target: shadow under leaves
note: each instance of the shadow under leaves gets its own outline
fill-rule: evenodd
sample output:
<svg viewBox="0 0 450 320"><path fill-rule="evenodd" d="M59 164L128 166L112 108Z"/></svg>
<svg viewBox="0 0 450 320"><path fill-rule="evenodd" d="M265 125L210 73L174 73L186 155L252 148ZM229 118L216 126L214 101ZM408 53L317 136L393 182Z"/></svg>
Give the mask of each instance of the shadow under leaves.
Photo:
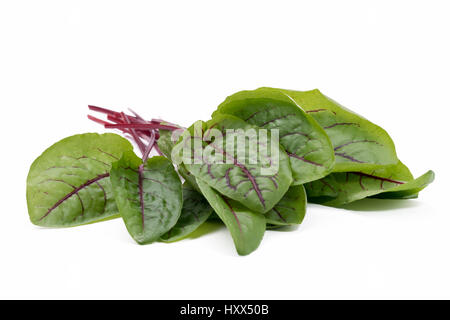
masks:
<svg viewBox="0 0 450 320"><path fill-rule="evenodd" d="M359 200L346 205L341 206L337 206L337 208L354 211L368 212L390 210L395 210L409 208L413 208L420 207L421 203L413 200L395 199L381 199L367 198L365 199Z"/></svg>
<svg viewBox="0 0 450 320"><path fill-rule="evenodd" d="M184 239L196 239L202 236L216 231L224 227L224 224L218 221L206 221L192 233L187 237Z"/></svg>

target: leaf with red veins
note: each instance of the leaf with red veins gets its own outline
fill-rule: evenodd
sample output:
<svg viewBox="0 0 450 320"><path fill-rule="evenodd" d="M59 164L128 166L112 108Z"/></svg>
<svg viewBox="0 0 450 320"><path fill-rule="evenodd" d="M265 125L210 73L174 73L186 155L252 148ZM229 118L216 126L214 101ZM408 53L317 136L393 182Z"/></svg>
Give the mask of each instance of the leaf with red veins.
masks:
<svg viewBox="0 0 450 320"><path fill-rule="evenodd" d="M324 95L318 90L304 91L282 90L293 98L299 106L315 119L325 130L331 141L336 155L336 163L333 171L337 172L370 170L385 165L395 165L398 161L394 144L392 140L385 130L346 108Z"/></svg>
<svg viewBox="0 0 450 320"><path fill-rule="evenodd" d="M227 227L233 239L237 251L239 255L247 255L257 249L264 235L266 227L266 221L264 215L253 211L247 208L238 202L228 198L212 188L206 183L199 179L196 180L203 195L219 217Z"/></svg>
<svg viewBox="0 0 450 320"><path fill-rule="evenodd" d="M383 199L409 199L418 197L418 193L434 181L435 175L433 171L430 170L418 178L403 184L387 190L383 188L384 192L377 194L372 197Z"/></svg>
<svg viewBox="0 0 450 320"><path fill-rule="evenodd" d="M411 198L433 181L434 177L434 173L430 171L417 179L413 179L408 170L401 162L396 165L389 166L365 172L351 172L333 173L324 178L305 185L308 196L308 201L318 203L335 206L339 206L368 197L387 198Z"/></svg>
<svg viewBox="0 0 450 320"><path fill-rule="evenodd" d="M283 226L296 225L301 224L304 218L306 211L306 193L302 184L298 186L291 186L283 197L270 211L265 214L267 224L274 226Z"/></svg>
<svg viewBox="0 0 450 320"><path fill-rule="evenodd" d="M120 213L131 236L140 244L145 244L153 242L157 240L175 226L180 216L183 202L182 195L182 187L181 182L175 170L169 160L161 156L152 157L143 164L141 159L136 156L133 152L126 152L120 160L114 163L111 172L111 180L115 198Z"/></svg>
<svg viewBox="0 0 450 320"><path fill-rule="evenodd" d="M250 140L243 139L246 134L258 133L259 128L251 125L238 118L228 115L218 115L206 123L198 123L203 127L195 132L196 126L194 125L185 132L182 140L178 141L177 148L183 153L183 145L191 150L191 154L197 154L201 163L191 163L191 157L186 157L182 163L191 174L226 196L241 203L254 211L263 213L269 211L280 200L291 184L292 180L292 175L288 157L286 153L278 144L273 145L275 149L271 151L270 135L260 141L259 147L252 150ZM232 136L221 134L232 129L241 130L241 136L234 139L234 144L231 144ZM268 154L262 153L261 145L268 145ZM196 144L200 147L200 150L192 150ZM218 163L216 157L220 157L223 161ZM238 143L240 137L246 143ZM271 164L273 171L268 170ZM212 127L217 131L208 130ZM198 154L203 153L203 158Z"/></svg>
<svg viewBox="0 0 450 320"><path fill-rule="evenodd" d="M27 180L27 199L28 209L31 221L36 225L52 227L71 227L118 217L118 212L111 187L109 173L112 163L118 159L124 152L132 150L131 144L125 139L115 134L82 134L66 138L58 142L49 148L39 157L35 160L30 169Z"/></svg>
<svg viewBox="0 0 450 320"><path fill-rule="evenodd" d="M293 184L297 185L316 180L326 176L332 169L334 165L334 154L331 142L323 128L315 121L313 117L300 108L297 103L289 94L278 89L268 88L261 88L251 91L242 91L229 96L212 115L225 114L236 116L250 124L269 130L278 130L280 143L289 155L293 176Z"/></svg>
<svg viewBox="0 0 450 320"><path fill-rule="evenodd" d="M180 240L190 235L208 219L213 212L212 208L202 194L196 191L189 183L185 182L183 185L183 208L179 219L174 227L161 237L160 241L165 242L172 242Z"/></svg>

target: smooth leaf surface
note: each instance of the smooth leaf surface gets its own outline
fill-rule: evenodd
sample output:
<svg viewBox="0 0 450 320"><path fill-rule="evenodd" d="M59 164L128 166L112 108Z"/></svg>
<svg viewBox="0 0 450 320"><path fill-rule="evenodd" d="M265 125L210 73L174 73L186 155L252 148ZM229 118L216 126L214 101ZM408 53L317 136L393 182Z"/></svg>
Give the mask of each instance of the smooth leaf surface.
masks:
<svg viewBox="0 0 450 320"><path fill-rule="evenodd" d="M172 140L172 132L167 130L160 130L160 137L157 142L159 148L164 155L170 160L171 160L172 151L176 143L177 142ZM176 169L180 176L186 181L198 192L200 192L198 187L194 176L188 171L183 163L179 163Z"/></svg>
<svg viewBox="0 0 450 320"><path fill-rule="evenodd" d="M136 156L133 152L126 152L120 160L114 163L111 172L111 180L116 201L119 211L131 236L140 244L144 244L153 242L157 240L174 226L179 219L182 207L182 186L178 175L169 160L162 156L158 156L151 158L143 165L141 159Z"/></svg>
<svg viewBox="0 0 450 320"><path fill-rule="evenodd" d="M306 193L302 184L298 186L291 186L283 197L270 211L265 214L266 222L271 225L284 226L301 224L304 218L306 211Z"/></svg>
<svg viewBox="0 0 450 320"><path fill-rule="evenodd" d="M242 91L227 97L225 101L219 105L213 116L220 114L230 114L240 118L250 124L269 130L279 129L280 143L286 151L289 157L293 175L293 184L297 185L316 180L325 176L330 172L334 165L334 151L330 140L322 127L308 114L299 107L296 102L287 92L271 88L261 88L251 91Z"/></svg>
<svg viewBox="0 0 450 320"><path fill-rule="evenodd" d="M204 223L210 216L213 210L203 195L198 192L186 181L183 185L183 206L180 217L174 227L161 237L160 241L167 242L172 242L180 240L188 236Z"/></svg>
<svg viewBox="0 0 450 320"><path fill-rule="evenodd" d="M125 139L115 134L102 134L88 133L68 137L54 144L35 160L31 166L27 180L27 200L29 215L32 222L37 225L51 227L70 227L100 221L118 216L118 211L112 193L109 174L112 162L116 161L121 157L123 152L132 151L132 145Z"/></svg>
<svg viewBox="0 0 450 320"><path fill-rule="evenodd" d="M367 196L373 196L387 198L412 198L417 197L418 192L428 185L432 181L434 174L429 172L422 177L415 180L407 167L398 160L393 142L387 132L381 128L322 94L319 90L315 90L302 92L289 90L283 90L291 95L300 106L315 118L326 131L332 141L336 158L335 172L346 172L345 175L334 174L309 185L307 189L309 198L318 193L323 193L314 200L327 203L330 199L337 198L329 203L342 204L357 200ZM352 181L359 176L363 180L370 179L370 175L376 175L375 180L380 179L381 187L376 187L377 183L373 180L369 187L358 181L353 182L354 187L348 189L348 180ZM398 184L399 192L387 192L383 189L393 187ZM342 189L340 185L344 180L347 184ZM316 186L317 190L313 191L310 187ZM394 183L388 181L393 178Z"/></svg>
<svg viewBox="0 0 450 320"><path fill-rule="evenodd" d="M206 183L199 179L197 182L203 194L211 206L229 230L234 242L237 251L239 255L247 255L257 249L263 237L266 227L266 221L264 215L250 210L239 203L222 195L213 189Z"/></svg>
<svg viewBox="0 0 450 320"><path fill-rule="evenodd" d="M196 181L196 179L194 175L193 175L188 171L183 163L182 163L177 166L177 170L181 177L193 187L197 192L201 192Z"/></svg>
<svg viewBox="0 0 450 320"><path fill-rule="evenodd" d="M309 114L320 124L327 134L332 142L336 158L336 162L333 172L339 172L369 170L374 169L383 165L395 165L398 161L393 141L385 130L346 108L324 95L318 89L309 91L303 91L281 90L288 94L296 101L299 106Z"/></svg>
<svg viewBox="0 0 450 320"><path fill-rule="evenodd" d="M417 198L419 192L421 191L434 181L435 176L434 172L430 170L418 178L414 180L399 186L393 188L383 192L372 197L383 199L408 199Z"/></svg>
<svg viewBox="0 0 450 320"><path fill-rule="evenodd" d="M304 218L306 211L307 200L305 188L301 185L299 186L291 186L281 200L268 212L264 214L268 228L301 224ZM216 221L221 219L213 212L207 220Z"/></svg>
<svg viewBox="0 0 450 320"><path fill-rule="evenodd" d="M333 173L322 179L309 183L305 185L308 197L308 201L318 203L337 206L342 205L371 196L378 195L385 193L393 198L395 194L399 197L406 194L414 195L434 180L434 173L431 171L416 179L405 179L409 170L400 163L397 165L384 167L368 172L345 172Z"/></svg>
<svg viewBox="0 0 450 320"><path fill-rule="evenodd" d="M274 152L278 153L278 159L271 153L264 154L260 152L260 145L270 145L270 135L263 141L258 141L258 149L252 151L249 147L253 144L247 142L242 145L236 142L231 150L226 130L241 129L246 132L252 130L256 132L258 128L248 124L241 119L228 115L219 115L209 121L201 124L200 129L195 125L188 129L186 134L176 147L180 149L184 146L191 148L197 141L203 154L199 156L198 149L192 148L190 161L198 160L198 163L192 163L184 162L186 169L199 180L203 181L224 195L239 202L254 211L263 213L269 211L280 200L291 184L292 180L292 175L288 157L286 153L279 145ZM222 137L209 141L211 129L221 133ZM262 171L271 166L277 170L266 174ZM223 159L223 163L215 163L217 155ZM246 152L239 157L239 148ZM251 163L256 159L256 164Z"/></svg>
<svg viewBox="0 0 450 320"><path fill-rule="evenodd" d="M157 145L161 152L170 160L171 160L171 155L173 148L175 145L176 141L172 141L172 131L166 130L159 130L159 135L160 135L157 141Z"/></svg>

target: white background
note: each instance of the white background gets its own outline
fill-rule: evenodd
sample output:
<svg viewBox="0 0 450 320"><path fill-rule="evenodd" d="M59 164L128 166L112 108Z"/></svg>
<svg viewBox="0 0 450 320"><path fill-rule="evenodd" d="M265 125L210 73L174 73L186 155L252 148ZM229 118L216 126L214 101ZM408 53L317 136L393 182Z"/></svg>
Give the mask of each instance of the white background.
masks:
<svg viewBox="0 0 450 320"><path fill-rule="evenodd" d="M0 298L87 298L206 299L395 298L450 298L450 258L449 165L450 1L444 1L169 1L0 1L0 77L1 143ZM189 239L170 245L158 243L145 246L135 244L120 219L71 229L44 229L32 225L28 219L25 197L25 182L30 164L44 149L60 139L72 134L105 130L86 119L87 103L123 109L131 107L148 117L160 117L186 126L199 119L205 119L228 94L260 86L270 86L303 90L318 88L329 96L385 128L396 142L398 154L416 176L432 168L436 173L436 181L414 201L372 200L354 204L348 210L309 205L304 223L293 232L267 232L258 250L247 257L238 257L226 229L217 230L197 239Z"/></svg>

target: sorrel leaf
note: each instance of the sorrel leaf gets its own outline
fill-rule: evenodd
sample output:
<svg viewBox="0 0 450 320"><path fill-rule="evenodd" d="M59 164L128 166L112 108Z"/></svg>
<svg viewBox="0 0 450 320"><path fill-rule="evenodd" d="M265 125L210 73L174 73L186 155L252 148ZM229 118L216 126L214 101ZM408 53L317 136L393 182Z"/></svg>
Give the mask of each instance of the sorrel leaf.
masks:
<svg viewBox="0 0 450 320"><path fill-rule="evenodd" d="M300 186L291 186L281 200L268 212L264 214L266 220L267 228L269 228L301 224L304 218L306 211L306 193L304 188L301 184ZM209 216L208 220L216 221L221 219L214 213Z"/></svg>
<svg viewBox="0 0 450 320"><path fill-rule="evenodd" d="M144 164L133 152L126 152L120 160L114 163L111 172L111 180L116 201L119 211L131 236L140 244L144 244L153 242L157 240L174 226L180 216L182 205L182 187L181 182L177 174L169 160L164 157L159 156L153 157Z"/></svg>
<svg viewBox="0 0 450 320"><path fill-rule="evenodd" d="M266 227L266 223L264 215L252 211L242 205L238 202L228 198L213 189L206 183L199 179L196 180L203 194L230 232L234 242L237 251L239 255L247 255L257 249L263 237Z"/></svg>
<svg viewBox="0 0 450 320"><path fill-rule="evenodd" d="M299 106L309 114L324 128L332 143L336 158L336 162L333 172L339 172L369 170L374 169L381 165L395 165L398 161L394 144L392 140L385 130L339 104L326 96L317 90L303 91L281 90L288 94L296 101Z"/></svg>
<svg viewBox="0 0 450 320"><path fill-rule="evenodd" d="M334 153L332 144L324 130L313 118L299 107L296 102L287 92L271 88L261 88L251 91L242 91L229 96L212 115L225 114L231 114L253 125L270 130L275 129L279 130L280 143L284 148L289 156L295 185L301 184L321 178L328 174L334 166Z"/></svg>
<svg viewBox="0 0 450 320"><path fill-rule="evenodd" d="M172 131L164 130L160 130L159 133L159 137L157 141L157 144L161 152L170 160L171 160L171 155L173 148L175 145L176 141L172 141Z"/></svg>
<svg viewBox="0 0 450 320"><path fill-rule="evenodd" d="M304 218L306 211L306 206L307 202L306 196L306 192L303 186L301 185L299 186L291 186L281 200L268 212L264 214L268 228L276 226L287 226L292 225L301 224ZM207 219L214 221L220 220L220 218L214 213Z"/></svg>
<svg viewBox="0 0 450 320"><path fill-rule="evenodd" d="M382 193L378 194L372 197L383 199L408 199L417 198L419 192L421 191L431 183L434 181L435 175L433 171L429 170L429 171L414 180L404 184L400 185Z"/></svg>
<svg viewBox="0 0 450 320"><path fill-rule="evenodd" d="M387 193L387 197L400 198L407 194L411 196L415 195L434 179L434 173L431 171L416 179L406 179L408 170L402 163L392 166L387 166L368 172L345 172L333 173L322 179L309 183L305 185L309 201L329 205L342 205L371 196Z"/></svg>
<svg viewBox="0 0 450 320"><path fill-rule="evenodd" d="M157 144L161 152L171 161L171 157L172 151L176 143L172 139L172 132L167 130L160 130L160 137L157 142ZM198 192L200 192L198 187L194 176L188 171L183 163L179 163L177 166L177 171L182 178L186 181Z"/></svg>
<svg viewBox="0 0 450 320"><path fill-rule="evenodd" d="M248 124L240 119L229 115L218 115L209 121L195 124L186 131L182 139L176 146L177 151L186 152L183 148L189 149L191 155L184 155L183 162L190 173L200 180L206 183L224 195L241 203L253 211L264 213L268 211L280 200L291 184L292 180L292 175L287 154L280 146L275 145L275 149L271 151L273 145L269 134L265 139L259 139L257 143L246 140L244 144L234 140L234 146L230 148L229 130L243 130L245 134L252 132L258 132L258 128ZM265 145L269 149L267 153L261 152L261 145ZM217 163L218 157L223 163ZM275 154L278 153L278 160ZM199 148L195 148L197 143Z"/></svg>
<svg viewBox="0 0 450 320"><path fill-rule="evenodd" d="M279 226L284 226L300 224L303 220L306 212L306 193L302 184L298 186L291 186L283 197L270 211L265 214L267 224Z"/></svg>
<svg viewBox="0 0 450 320"><path fill-rule="evenodd" d="M112 195L109 173L112 162L117 161L124 152L132 150L131 144L125 139L115 134L102 134L88 133L68 137L56 143L49 148L31 164L27 180L27 198L28 210L31 221L37 225L51 227L70 227L100 221L118 216L118 211Z"/></svg>
<svg viewBox="0 0 450 320"><path fill-rule="evenodd" d="M201 192L196 181L196 179L194 175L193 175L188 171L183 163L182 163L177 166L177 171L182 178L193 187L193 189L200 193L202 193Z"/></svg>
<svg viewBox="0 0 450 320"><path fill-rule="evenodd" d="M180 240L184 238L193 232L207 220L213 211L212 208L202 194L198 193L189 183L185 182L183 185L183 206L180 217L175 226L162 236L160 240L164 242L172 242Z"/></svg>

